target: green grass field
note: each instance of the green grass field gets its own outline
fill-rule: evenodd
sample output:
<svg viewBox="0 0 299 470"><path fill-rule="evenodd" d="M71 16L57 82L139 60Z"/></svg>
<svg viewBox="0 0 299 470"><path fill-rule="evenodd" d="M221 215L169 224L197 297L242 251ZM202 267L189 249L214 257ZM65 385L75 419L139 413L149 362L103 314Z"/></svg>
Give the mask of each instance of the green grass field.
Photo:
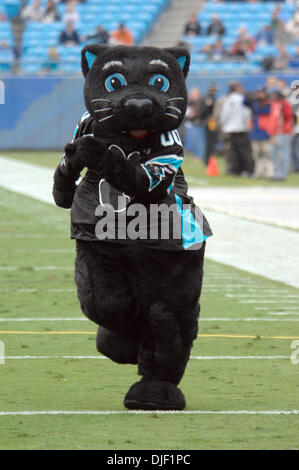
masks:
<svg viewBox="0 0 299 470"><path fill-rule="evenodd" d="M135 366L119 366L106 359L101 359L95 348L96 326L85 319L80 311L73 280L74 242L69 239L69 212L5 190L0 189L0 280L0 341L4 342L6 361L0 368L0 449L174 449L299 449L299 415L270 413L274 411L298 410L299 382L299 365L291 364L292 342L298 338L299 290L258 276L207 260L206 264L199 337L195 343L186 373L180 385L187 398L187 411L200 411L202 414L138 414L126 413L122 401L130 385L138 379ZM88 411L122 411L118 414L94 415L22 415L16 413L24 411ZM24 153L10 156L54 168L59 158L58 154L44 154L41 161L37 154ZM187 161L186 173L199 178L204 177L204 172L197 170ZM254 414L228 414L229 411L246 411ZM204 414L209 411L222 412L218 414ZM254 413L269 410L269 414ZM4 415L4 411L16 414Z"/></svg>

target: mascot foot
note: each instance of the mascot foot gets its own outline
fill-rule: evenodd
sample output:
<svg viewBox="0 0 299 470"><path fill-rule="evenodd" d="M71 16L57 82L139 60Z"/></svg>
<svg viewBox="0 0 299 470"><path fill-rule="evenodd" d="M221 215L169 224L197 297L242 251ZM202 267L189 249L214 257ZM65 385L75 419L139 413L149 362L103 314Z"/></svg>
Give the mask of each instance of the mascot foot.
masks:
<svg viewBox="0 0 299 470"><path fill-rule="evenodd" d="M124 402L125 407L132 410L183 410L186 405L185 397L179 388L169 382L143 378L141 381L132 385L125 397Z"/></svg>
<svg viewBox="0 0 299 470"><path fill-rule="evenodd" d="M138 347L138 343L133 339L128 338L123 336L119 333L117 333L102 327L99 327L97 335L96 342L97 350L101 353L115 362L122 364L137 364Z"/></svg>

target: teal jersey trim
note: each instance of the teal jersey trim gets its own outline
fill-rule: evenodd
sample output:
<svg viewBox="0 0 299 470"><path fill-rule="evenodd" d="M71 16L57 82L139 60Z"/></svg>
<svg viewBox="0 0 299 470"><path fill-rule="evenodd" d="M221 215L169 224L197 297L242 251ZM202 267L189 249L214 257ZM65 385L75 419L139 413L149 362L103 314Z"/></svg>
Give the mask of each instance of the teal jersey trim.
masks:
<svg viewBox="0 0 299 470"><path fill-rule="evenodd" d="M79 125L77 125L74 131L73 136L73 140L76 136L79 128Z"/></svg>
<svg viewBox="0 0 299 470"><path fill-rule="evenodd" d="M182 199L176 194L175 195L178 213L181 215L181 231L183 242L182 246L185 250L189 249L192 245L203 243L208 237L204 235L202 230L200 226L189 209L183 209Z"/></svg>
<svg viewBox="0 0 299 470"><path fill-rule="evenodd" d="M166 165L171 167L175 170L177 171L179 169L183 162L183 157L179 157L176 155L168 155L166 156L162 156L154 158L146 162L146 164L151 164Z"/></svg>
<svg viewBox="0 0 299 470"><path fill-rule="evenodd" d="M171 184L167 190L168 194L169 194L173 191L174 187L174 184Z"/></svg>

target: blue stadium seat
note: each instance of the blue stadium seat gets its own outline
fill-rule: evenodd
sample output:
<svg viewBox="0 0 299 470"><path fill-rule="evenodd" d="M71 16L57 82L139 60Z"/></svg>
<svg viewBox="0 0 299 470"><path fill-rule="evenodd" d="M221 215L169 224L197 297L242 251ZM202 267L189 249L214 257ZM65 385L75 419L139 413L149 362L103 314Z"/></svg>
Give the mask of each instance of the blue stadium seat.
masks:
<svg viewBox="0 0 299 470"><path fill-rule="evenodd" d="M245 26L249 35L253 38L266 24L270 24L273 10L277 6L277 2L259 2L232 1L219 3L212 1L206 1L202 10L198 14L198 18L204 31L210 22L213 15L218 14L226 29L226 33L222 38L223 43L226 48L230 49L237 37L239 33L240 26ZM264 58L268 56L275 56L278 49L274 46L268 46L258 47L256 51L250 55L248 61L244 62L233 62L226 61L217 65L213 62L201 61L202 57L198 52L204 44L208 44L208 40L203 35L198 38L183 38L192 46L193 58L192 70L196 70L199 65L202 73L206 73L206 71L232 73L255 73L262 70L262 63ZM296 5L293 3L280 2L283 17L285 22L289 19L296 9ZM299 40L294 40L293 44L288 45L287 49L290 55L294 55L297 47L299 46ZM216 41L214 36L213 41Z"/></svg>
<svg viewBox="0 0 299 470"><path fill-rule="evenodd" d="M157 16L163 9L168 2L168 0L131 0L107 0L100 4L98 0L86 0L85 4L77 4L75 7L80 16L80 23L75 26L80 36L93 33L98 25L102 26L110 32L116 29L120 22L124 22L131 30L134 36L136 43L139 43L144 36L151 28ZM23 37L24 60L23 67L26 73L33 73L37 68L36 61L42 57L46 57L49 46L58 46L60 32L65 28L64 22L59 21L51 24L46 24L39 22L28 22ZM64 60L64 64L61 69L69 73L73 70L78 71L73 62L79 63L81 44L77 50L57 47ZM66 6L64 3L56 4L58 10L61 15L65 14ZM4 28L0 29L0 38L9 39L9 34L4 34ZM42 0L42 5L46 5L46 0ZM0 0L0 5L4 1Z"/></svg>

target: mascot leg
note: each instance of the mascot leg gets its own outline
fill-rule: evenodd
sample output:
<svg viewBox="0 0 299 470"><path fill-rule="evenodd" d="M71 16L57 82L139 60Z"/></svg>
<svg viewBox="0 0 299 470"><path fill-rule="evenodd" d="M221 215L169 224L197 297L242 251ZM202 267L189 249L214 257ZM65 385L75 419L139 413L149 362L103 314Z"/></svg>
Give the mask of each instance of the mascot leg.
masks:
<svg viewBox="0 0 299 470"><path fill-rule="evenodd" d="M127 276L120 261L122 246L103 242L90 242L77 240L77 254L75 266L75 279L82 311L88 318L100 326L97 335L97 350L117 363L131 363L136 364L139 344L139 333L136 303L129 284Z"/></svg>
<svg viewBox="0 0 299 470"><path fill-rule="evenodd" d="M199 301L202 283L205 243L200 250L183 252L160 252L156 250L144 250L137 256L131 257L127 262L131 265L130 274L133 274L133 285L139 290L135 295L140 304L140 334L141 338L138 356L138 372L142 377L141 381L134 384L129 390L124 400L124 405L130 409L142 409L146 410L155 409L168 410L175 409L182 410L186 405L184 395L177 386L183 377L193 343L197 336L199 312Z"/></svg>

